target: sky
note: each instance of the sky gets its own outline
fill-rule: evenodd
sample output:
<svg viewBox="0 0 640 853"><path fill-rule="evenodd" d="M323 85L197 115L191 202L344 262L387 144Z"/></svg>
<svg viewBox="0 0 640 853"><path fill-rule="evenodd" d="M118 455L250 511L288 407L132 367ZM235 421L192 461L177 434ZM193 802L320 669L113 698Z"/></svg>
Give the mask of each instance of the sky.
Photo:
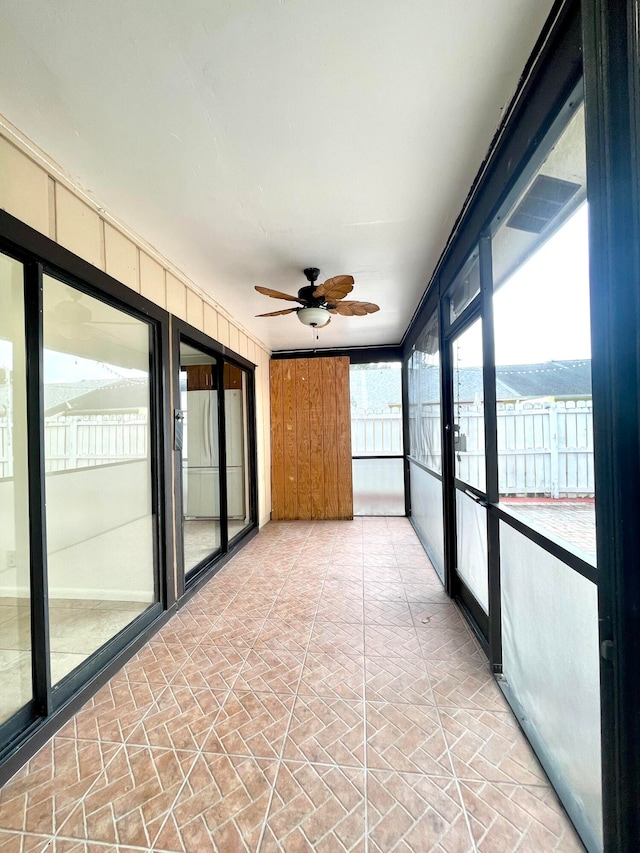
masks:
<svg viewBox="0 0 640 853"><path fill-rule="evenodd" d="M495 360L497 365L540 363L556 360L591 359L588 257L588 230L587 205L583 204L555 234L516 271L494 295ZM482 365L481 322L476 322L457 340L455 346L458 366L468 367Z"/></svg>
<svg viewBox="0 0 640 853"><path fill-rule="evenodd" d="M591 359L588 251L588 222L587 205L583 204L576 212L504 285L494 296L494 317L496 364L536 363L554 360Z"/></svg>

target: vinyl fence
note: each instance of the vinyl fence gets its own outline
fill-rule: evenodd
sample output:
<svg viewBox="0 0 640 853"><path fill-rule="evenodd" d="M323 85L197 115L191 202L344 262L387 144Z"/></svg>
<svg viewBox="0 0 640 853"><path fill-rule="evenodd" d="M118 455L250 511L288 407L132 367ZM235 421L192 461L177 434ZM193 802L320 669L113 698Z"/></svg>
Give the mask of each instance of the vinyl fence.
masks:
<svg viewBox="0 0 640 853"><path fill-rule="evenodd" d="M500 494L507 496L537 496L559 498L594 496L592 402L588 400L544 403L499 404L497 414ZM481 405L465 404L456 414L464 449L458 451L460 475L462 479L476 482L474 473L484 460L484 420ZM419 419L415 410L410 412L411 452L419 458L430 453L433 460L440 458L440 419L438 406L423 406Z"/></svg>
<svg viewBox="0 0 640 853"><path fill-rule="evenodd" d="M146 458L148 453L148 425L146 417L122 414L105 417L85 418L74 416L49 419L45 422L45 450L46 468L48 472L67 470ZM13 474L12 468L11 431L5 418L0 421L0 478L10 478Z"/></svg>

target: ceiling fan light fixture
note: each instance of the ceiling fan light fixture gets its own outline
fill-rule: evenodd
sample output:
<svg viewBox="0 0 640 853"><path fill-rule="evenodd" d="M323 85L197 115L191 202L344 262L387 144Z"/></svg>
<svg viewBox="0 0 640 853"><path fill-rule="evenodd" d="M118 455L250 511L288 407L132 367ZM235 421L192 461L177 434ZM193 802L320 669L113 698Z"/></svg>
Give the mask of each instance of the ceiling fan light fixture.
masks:
<svg viewBox="0 0 640 853"><path fill-rule="evenodd" d="M301 308L297 313L298 320L305 325L312 327L317 327L325 325L330 319L329 313L327 309L319 307L309 307L305 308Z"/></svg>

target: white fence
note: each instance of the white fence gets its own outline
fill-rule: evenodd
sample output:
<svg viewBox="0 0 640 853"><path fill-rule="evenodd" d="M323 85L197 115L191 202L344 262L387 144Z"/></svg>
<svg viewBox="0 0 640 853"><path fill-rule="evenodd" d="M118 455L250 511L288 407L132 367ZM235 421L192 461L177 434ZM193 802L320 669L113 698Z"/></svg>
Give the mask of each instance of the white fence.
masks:
<svg viewBox="0 0 640 853"><path fill-rule="evenodd" d="M516 496L573 497L594 497L592 405L590 401L543 403L499 404L497 414L499 469L499 490L502 495ZM484 462L484 419L481 406L466 403L456 415L466 449L457 452L460 478L470 482L479 481L476 472ZM434 459L440 457L440 427L438 406L424 406L419 420L414 410L410 411L411 452L419 458L428 450Z"/></svg>
<svg viewBox="0 0 640 853"><path fill-rule="evenodd" d="M67 417L63 416L45 421L45 456L47 472L67 470L146 458L148 453L148 425L146 417L122 414L99 418ZM0 420L0 478L12 478L11 432L6 420Z"/></svg>
<svg viewBox="0 0 640 853"><path fill-rule="evenodd" d="M512 496L593 497L594 490L592 408L591 401L498 405L499 493ZM58 417L45 423L45 455L48 471L65 470L143 458L148 454L148 423L144 417L122 414L104 418ZM402 418L400 413L352 416L352 455L402 455ZM467 403L457 417L461 432L466 438L466 450L459 453L459 471L462 478L476 482L472 472L483 463L483 417L481 408ZM434 406L424 406L419 420L413 407L410 411L411 452L420 459L428 447L433 459L440 456L439 410ZM7 422L0 420L0 478L12 477L10 431Z"/></svg>
<svg viewBox="0 0 640 853"><path fill-rule="evenodd" d="M400 412L366 415L352 415L351 422L352 444L352 455L356 456L389 454L390 455L402 455L403 451L402 434L402 416Z"/></svg>

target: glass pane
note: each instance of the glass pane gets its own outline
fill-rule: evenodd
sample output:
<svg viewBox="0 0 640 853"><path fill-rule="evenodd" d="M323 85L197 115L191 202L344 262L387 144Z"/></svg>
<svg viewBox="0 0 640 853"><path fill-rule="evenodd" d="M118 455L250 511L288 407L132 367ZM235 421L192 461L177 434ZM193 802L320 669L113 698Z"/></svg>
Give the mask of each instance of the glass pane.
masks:
<svg viewBox="0 0 640 853"><path fill-rule="evenodd" d="M488 599L487 531L487 517L485 508L459 490L456 490L457 569L458 574L464 581L484 610L488 613L489 604Z"/></svg>
<svg viewBox="0 0 640 853"><path fill-rule="evenodd" d="M32 698L28 481L26 435L26 373L23 265L12 259L0 254L0 561L0 689L0 724Z"/></svg>
<svg viewBox="0 0 640 853"><path fill-rule="evenodd" d="M581 814L600 843L592 849L601 848L600 717L598 619L596 586L505 523L500 523L502 583L503 666L504 676L527 718L528 724L554 765L556 771L572 794L573 806L565 800L565 805L575 821Z"/></svg>
<svg viewBox="0 0 640 853"><path fill-rule="evenodd" d="M181 407L183 416L182 476L183 498L183 545L184 569L187 573L218 550L221 543L220 528L219 436L217 363L215 358L182 342L180 346L180 375Z"/></svg>
<svg viewBox="0 0 640 853"><path fill-rule="evenodd" d="M486 482L485 465L483 367L482 338L482 320L478 319L452 342L453 362L453 396L455 476L459 479L484 491Z"/></svg>
<svg viewBox="0 0 640 853"><path fill-rule="evenodd" d="M480 292L480 282L478 250L476 249L454 281L448 293L450 320L451 324L457 319Z"/></svg>
<svg viewBox="0 0 640 853"><path fill-rule="evenodd" d="M585 166L584 118L580 108L493 240L493 260L495 279L494 306L500 502L532 526L552 535L595 564L596 556L591 375L588 232ZM532 222L533 211L543 218Z"/></svg>
<svg viewBox="0 0 640 853"><path fill-rule="evenodd" d="M413 521L426 545L429 556L439 576L444 584L444 535L442 485L441 481L415 464L411 464L410 469L411 499L411 511Z"/></svg>
<svg viewBox="0 0 640 853"><path fill-rule="evenodd" d="M226 363L224 367L225 385L225 408L228 518L228 535L230 540L250 523L248 445L247 374L239 367Z"/></svg>
<svg viewBox="0 0 640 853"><path fill-rule="evenodd" d="M414 346L408 365L409 432L410 436L410 453L414 458L434 471L441 473L440 369L439 346L439 328L438 315L435 314Z"/></svg>
<svg viewBox="0 0 640 853"><path fill-rule="evenodd" d="M46 518L52 683L59 681L155 601L154 532L152 509L152 467L149 424L150 396L150 338L148 325L47 275L44 279L44 365Z"/></svg>
<svg viewBox="0 0 640 853"><path fill-rule="evenodd" d="M397 362L350 365L350 374L352 456L375 455L403 455L402 437L402 393L401 364Z"/></svg>
<svg viewBox="0 0 640 853"><path fill-rule="evenodd" d="M404 481L404 460L400 458L391 458L385 459L373 458L371 459L353 459L353 495L354 515L380 515L384 516L399 515L405 516Z"/></svg>

